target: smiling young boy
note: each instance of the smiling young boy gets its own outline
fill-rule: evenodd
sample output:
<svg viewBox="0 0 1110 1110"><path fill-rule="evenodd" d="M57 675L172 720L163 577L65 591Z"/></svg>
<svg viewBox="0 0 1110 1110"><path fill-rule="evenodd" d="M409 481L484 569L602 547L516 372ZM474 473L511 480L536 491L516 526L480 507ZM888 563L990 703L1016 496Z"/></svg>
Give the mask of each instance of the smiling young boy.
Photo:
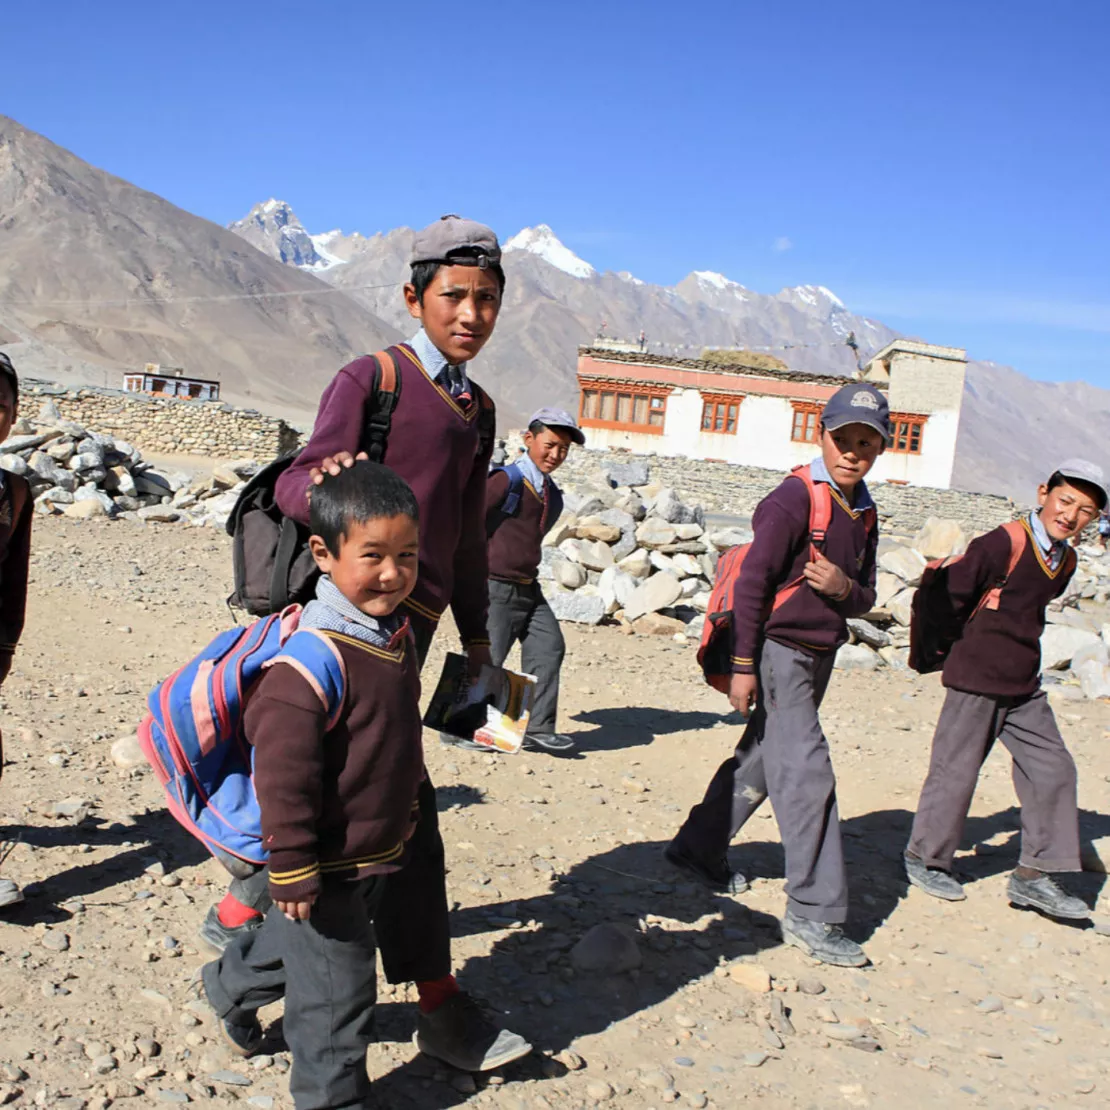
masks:
<svg viewBox="0 0 1110 1110"><path fill-rule="evenodd" d="M951 901L963 900L966 892L951 872L981 766L998 738L1012 754L1014 783L1021 805L1022 838L1019 865L1010 876L1007 891L1010 902L1058 918L1077 920L1091 916L1087 905L1061 888L1052 874L1080 870L1076 767L1060 734L1040 678L1040 638L1044 630L1046 606L1065 591L1076 565L1069 543L1097 517L1108 501L1106 477L1099 466L1074 458L1060 465L1038 491L1039 509L1022 518L1021 555L1010 571L1013 542L1004 526L973 540L964 556L945 568L943 582L953 616L965 623L943 666L943 682L948 692L935 731L928 774L922 790L905 859L908 881L935 897ZM991 587L998 588L997 607L978 604Z"/></svg>
<svg viewBox="0 0 1110 1110"><path fill-rule="evenodd" d="M468 364L490 339L498 317L505 280L498 241L491 228L453 215L443 217L414 235L410 279L402 289L407 310L422 325L409 342L389 348L397 368L399 389L382 460L413 488L422 521L418 580L404 604L415 638L418 663L423 665L441 615L450 606L473 672L491 661L487 628L488 576L485 525L485 484L494 443L494 405L468 374ZM390 983L416 982L421 1012L416 1037L419 1049L464 1070L485 1072L531 1051L523 1038L499 1029L468 993L460 991L452 974L444 848L439 829L435 790L426 774L419 789L420 818L412 839L407 866L393 877L384 893L374 922L384 970ZM354 464L374 410L375 362L364 356L343 367L323 393L311 437L294 463L281 476L275 490L283 514L308 524L312 496L326 477Z"/></svg>
<svg viewBox="0 0 1110 1110"><path fill-rule="evenodd" d="M848 639L846 620L874 607L877 536L874 505L863 479L890 440L887 398L871 385L850 384L837 391L825 405L820 432L821 455L809 466L811 481L825 485L831 500L831 518L824 539L810 534L810 495L804 482L791 475L758 505L753 518L754 537L734 588L731 705L751 719L733 756L724 762L665 853L668 860L714 890L738 893L748 888L745 878L728 867L727 850L733 837L769 794L778 821L785 855L787 907L782 923L783 939L823 962L844 966L863 966L867 956L840 928L848 914L848 895L832 763L818 713L832 672L837 649Z"/></svg>
<svg viewBox="0 0 1110 1110"><path fill-rule="evenodd" d="M555 754L568 754L576 750L572 739L556 731L560 670L566 647L559 624L538 583L542 539L562 514L563 495L550 476L564 463L572 443L581 446L586 441L574 418L564 411L544 407L532 415L524 439L526 453L508 467L490 472L486 494L486 526L489 537L490 608L489 623L493 664L501 666L515 642L521 642L521 663L524 671L537 677L536 694L523 747Z"/></svg>
<svg viewBox="0 0 1110 1110"><path fill-rule="evenodd" d="M33 504L26 478L0 470L0 685L7 677L17 644L22 633L25 616ZM0 351L0 442L6 440L17 417L19 385L18 376L9 357ZM19 887L13 880L0 879L0 907L16 904L24 899ZM3 772L3 743L0 735L0 778Z"/></svg>

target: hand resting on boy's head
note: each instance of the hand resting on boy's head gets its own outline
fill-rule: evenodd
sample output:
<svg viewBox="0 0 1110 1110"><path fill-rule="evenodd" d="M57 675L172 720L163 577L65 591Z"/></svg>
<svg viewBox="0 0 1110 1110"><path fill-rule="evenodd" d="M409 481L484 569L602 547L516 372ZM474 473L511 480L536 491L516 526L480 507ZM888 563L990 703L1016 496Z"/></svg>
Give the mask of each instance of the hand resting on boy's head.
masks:
<svg viewBox="0 0 1110 1110"><path fill-rule="evenodd" d="M324 457L318 467L313 467L310 471L311 484L306 490L306 498L310 500L312 485L321 485L326 475L336 476L341 472L341 468L354 466L355 461L368 460L369 456L366 452L362 451L353 456L350 452L342 451L332 456Z"/></svg>

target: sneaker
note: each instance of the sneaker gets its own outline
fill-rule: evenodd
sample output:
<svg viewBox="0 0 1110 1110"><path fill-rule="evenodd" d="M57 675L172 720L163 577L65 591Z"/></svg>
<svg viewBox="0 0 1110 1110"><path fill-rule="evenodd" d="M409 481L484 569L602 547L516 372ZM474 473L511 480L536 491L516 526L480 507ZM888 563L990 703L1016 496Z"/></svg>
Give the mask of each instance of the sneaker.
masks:
<svg viewBox="0 0 1110 1110"><path fill-rule="evenodd" d="M522 746L524 750L535 751L541 751L561 755L571 754L577 750L575 742L568 736L564 734L554 733L550 734L525 734Z"/></svg>
<svg viewBox="0 0 1110 1110"><path fill-rule="evenodd" d="M23 902L24 896L20 888L14 881L8 880L0 879L0 907L5 907Z"/></svg>
<svg viewBox="0 0 1110 1110"><path fill-rule="evenodd" d="M734 895L746 892L749 888L749 884L745 876L740 872L731 870L726 859L722 858L716 865L711 865L683 851L673 840L663 852L667 861L713 892Z"/></svg>
<svg viewBox="0 0 1110 1110"><path fill-rule="evenodd" d="M928 866L921 860L906 853L904 857L905 871L909 882L934 897L949 901L959 901L967 899L961 883L948 872L938 868Z"/></svg>
<svg viewBox="0 0 1110 1110"><path fill-rule="evenodd" d="M204 980L204 973L211 968L214 975L218 965L216 961L203 965L194 976L192 986L194 995L206 1004L212 1013L221 1034L225 1047L240 1057L247 1058L258 1052L264 1041L264 1034L257 1016L253 1014L241 1014L236 1021L229 1016L221 1017L211 1003Z"/></svg>
<svg viewBox="0 0 1110 1110"><path fill-rule="evenodd" d="M1034 878L1021 878L1016 872L1011 874L1007 888L1008 900L1015 906L1035 909L1051 917L1069 920L1083 920L1091 917L1091 910L1083 900L1067 894L1050 875L1041 874Z"/></svg>
<svg viewBox="0 0 1110 1110"><path fill-rule="evenodd" d="M801 918L788 909L782 921L782 934L784 943L793 945L820 962L834 966L851 967L863 967L868 961L862 947L847 937L839 925L819 922Z"/></svg>
<svg viewBox="0 0 1110 1110"><path fill-rule="evenodd" d="M532 1046L517 1034L498 1028L490 1019L481 1005L467 993L460 991L430 1013L420 1013L413 1039L415 1047L421 1052L443 1061L462 1071L483 1072L495 1069L523 1057L532 1051Z"/></svg>
<svg viewBox="0 0 1110 1110"><path fill-rule="evenodd" d="M201 942L212 954L219 956L240 936L260 928L265 918L258 916L239 926L227 926L220 920L217 907L213 905L209 909L205 919L198 931L197 936Z"/></svg>

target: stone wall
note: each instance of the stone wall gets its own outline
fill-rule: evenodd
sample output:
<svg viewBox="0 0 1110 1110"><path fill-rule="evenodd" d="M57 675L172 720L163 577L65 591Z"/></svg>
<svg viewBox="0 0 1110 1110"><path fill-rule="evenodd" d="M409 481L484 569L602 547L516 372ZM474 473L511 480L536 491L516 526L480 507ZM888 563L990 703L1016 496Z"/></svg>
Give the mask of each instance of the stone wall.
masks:
<svg viewBox="0 0 1110 1110"><path fill-rule="evenodd" d="M69 388L52 383L25 379L21 384L21 411L33 420L44 400L52 401L64 417L93 430L124 440L148 454L195 454L227 459L248 457L266 462L299 445L298 432L283 421L248 409L237 409L225 403L156 397L89 386Z"/></svg>
<svg viewBox="0 0 1110 1110"><path fill-rule="evenodd" d="M556 478L560 485L602 481L602 463L641 459L650 465L653 481L673 487L689 503L700 503L708 512L749 515L761 499L782 481L782 472L727 463L657 456L643 456L614 452L574 449ZM1016 511L1014 503L1005 497L917 486L876 483L871 487L885 530L910 536L915 533L927 517L934 516L956 520L969 535L979 534L1013 518Z"/></svg>

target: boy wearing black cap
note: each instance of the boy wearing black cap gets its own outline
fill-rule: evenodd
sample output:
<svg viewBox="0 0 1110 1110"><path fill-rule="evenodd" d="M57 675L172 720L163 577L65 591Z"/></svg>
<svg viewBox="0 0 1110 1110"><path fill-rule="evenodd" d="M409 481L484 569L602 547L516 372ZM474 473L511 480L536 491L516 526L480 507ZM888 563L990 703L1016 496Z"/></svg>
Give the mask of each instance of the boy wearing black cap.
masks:
<svg viewBox="0 0 1110 1110"><path fill-rule="evenodd" d="M485 484L494 443L494 408L491 399L468 377L467 364L488 342L498 318L505 281L497 235L484 225L451 214L415 234L409 282L402 288L407 309L422 326L408 343L390 347L400 384L382 461L408 483L416 496L421 521L418 583L404 604L416 639L418 658L423 665L442 612L450 605L473 670L491 661L487 629L488 579L485 526ZM407 866L389 877L374 922L385 974L390 983L416 982L421 1010L415 1038L418 1048L466 1071L486 1071L528 1054L532 1047L516 1034L498 1028L470 996L460 990L452 974L444 854L434 788L426 775L418 793L420 817L410 843ZM278 481L275 497L283 513L307 525L311 490L360 456L368 419L373 415L375 360L362 356L341 369L321 397L314 428L306 447ZM221 915L205 923L209 943L235 935ZM236 919L243 908L221 904Z"/></svg>
<svg viewBox="0 0 1110 1110"><path fill-rule="evenodd" d="M1003 742L1013 758L1013 780L1021 805L1022 835L1019 865L1009 878L1007 893L1011 904L1034 909L1056 919L1081 920L1091 916L1087 903L1068 894L1051 875L1080 869L1076 768L1061 736L1040 679L1040 638L1045 628L1045 607L1065 591L1077 563L1070 544L1108 504L1107 480L1100 466L1073 458L1061 464L1038 490L1039 509L1029 513L1017 526L1003 526L972 541L965 555L944 568L945 610L964 625L943 666L943 681L948 693L934 735L929 771L921 795L904 861L910 883L940 899L956 902L967 897L960 882L950 873L981 766L997 738ZM983 597L994 590L993 603L982 604Z"/></svg>
<svg viewBox="0 0 1110 1110"><path fill-rule="evenodd" d="M543 408L534 413L524 436L525 453L508 467L490 472L486 489L486 526L488 537L491 653L494 665L501 666L515 642L520 641L522 670L537 677L536 694L523 747L565 756L576 750L571 738L556 732L560 669L566 645L558 621L544 597L537 578L543 538L562 513L563 497L551 476L566 460L571 444L584 445L585 438L573 416L562 410Z"/></svg>
<svg viewBox="0 0 1110 1110"><path fill-rule="evenodd" d="M833 669L836 651L848 638L846 619L866 613L874 606L877 533L875 509L864 479L890 440L887 398L871 385L851 384L834 393L824 409L820 431L821 455L807 468L817 497L823 485L831 499L831 516L824 538L810 533L811 496L804 481L793 474L759 504L753 517L754 538L734 587L732 677L728 699L750 721L733 756L723 764L665 853L668 860L714 890L739 893L748 888L744 876L732 872L726 859L729 842L769 794L778 822L785 852L787 908L782 924L783 940L826 964L862 967L867 956L840 928L848 914L848 894L833 773L828 745L819 721L819 708Z"/></svg>
<svg viewBox="0 0 1110 1110"><path fill-rule="evenodd" d="M24 626L33 505L28 483L24 478L0 468L0 685L6 679L12 663L13 655ZM6 440L17 417L19 384L17 374L11 360L4 352L0 352L0 442ZM10 880L0 879L0 908L23 901L23 896L17 884ZM3 743L0 735L0 778L3 770Z"/></svg>

